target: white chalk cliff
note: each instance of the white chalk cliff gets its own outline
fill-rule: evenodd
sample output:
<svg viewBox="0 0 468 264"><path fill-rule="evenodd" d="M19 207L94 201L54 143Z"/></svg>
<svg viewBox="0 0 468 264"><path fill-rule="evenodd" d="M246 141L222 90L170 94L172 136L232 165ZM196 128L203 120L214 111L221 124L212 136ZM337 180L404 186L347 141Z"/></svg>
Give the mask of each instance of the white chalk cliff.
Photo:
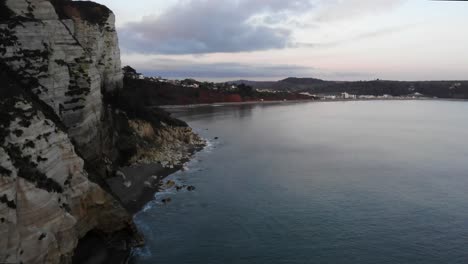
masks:
<svg viewBox="0 0 468 264"><path fill-rule="evenodd" d="M93 229L108 234L125 229L132 230L133 226L130 216L115 199L98 185L89 180L84 159L101 155L104 150L106 134L101 128L110 126L106 123L107 109L103 102L104 94L122 88L122 76L118 43L114 25L114 15L106 7L90 2L31 0L0 0L0 114L0 263L69 263L80 238Z"/></svg>
<svg viewBox="0 0 468 264"><path fill-rule="evenodd" d="M42 0L6 0L5 7L11 10L13 19L7 20L0 24L0 28L6 43L0 47L0 58L24 78L31 80L32 90L39 98L53 109L68 129L68 133L80 146L95 145L98 136L103 109L101 91L111 91L122 87L122 75L118 42L114 24L115 18L112 12L105 7L89 2L56 1L54 6L50 1ZM93 151L94 147L87 148L82 149ZM84 155L91 155L94 153L84 153Z"/></svg>
<svg viewBox="0 0 468 264"><path fill-rule="evenodd" d="M29 102L18 96L2 102L2 110L6 107L10 110L8 114L9 119L8 130L12 131L3 141L0 146L0 195L3 199L0 205L0 263L61 263L71 257L79 239L92 229L98 229L105 232L110 232L124 228L132 221L120 205L97 185L88 180L83 161L75 152L68 136L49 119Z"/></svg>

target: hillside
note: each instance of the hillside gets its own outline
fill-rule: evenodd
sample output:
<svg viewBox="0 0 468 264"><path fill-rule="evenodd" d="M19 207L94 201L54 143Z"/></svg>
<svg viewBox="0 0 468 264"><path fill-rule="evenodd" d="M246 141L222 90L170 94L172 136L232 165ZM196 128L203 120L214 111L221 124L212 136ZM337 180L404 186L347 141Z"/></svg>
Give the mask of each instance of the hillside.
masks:
<svg viewBox="0 0 468 264"><path fill-rule="evenodd" d="M178 80L165 80L152 77L142 77L134 69L129 66L124 66L124 85L131 88L132 94L128 94L124 97L129 98L136 96L144 99L141 103L148 106L173 105L206 104L228 102L232 103L241 102L264 101L299 100L315 100L310 96L298 93L285 91L276 92L258 91L249 85L241 84L237 85L228 83L220 83L200 82L192 79Z"/></svg>
<svg viewBox="0 0 468 264"><path fill-rule="evenodd" d="M350 81L346 82L340 81L327 81L311 78L289 78L275 82L261 82L240 80L232 82L238 84L244 83L258 89L266 89L283 91L308 92L312 94L336 94L344 92L359 95L380 95L387 94L395 96L400 96L415 93L420 93L430 97L447 98L468 99L468 81L388 81L384 80L362 81Z"/></svg>

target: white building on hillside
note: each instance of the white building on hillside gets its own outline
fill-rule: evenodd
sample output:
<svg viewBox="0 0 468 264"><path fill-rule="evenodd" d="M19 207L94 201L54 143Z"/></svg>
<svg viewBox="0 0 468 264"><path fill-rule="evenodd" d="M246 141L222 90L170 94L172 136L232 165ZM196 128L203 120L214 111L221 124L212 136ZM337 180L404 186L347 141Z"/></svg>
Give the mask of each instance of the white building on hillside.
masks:
<svg viewBox="0 0 468 264"><path fill-rule="evenodd" d="M350 94L345 92L341 94L341 98L344 99L356 99L356 95Z"/></svg>

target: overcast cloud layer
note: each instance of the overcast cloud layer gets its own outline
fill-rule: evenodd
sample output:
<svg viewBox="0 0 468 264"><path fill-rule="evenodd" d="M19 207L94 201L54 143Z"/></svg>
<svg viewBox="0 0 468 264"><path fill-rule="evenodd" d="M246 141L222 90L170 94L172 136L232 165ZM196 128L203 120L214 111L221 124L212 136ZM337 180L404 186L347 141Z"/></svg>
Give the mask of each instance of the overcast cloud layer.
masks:
<svg viewBox="0 0 468 264"><path fill-rule="evenodd" d="M357 17L371 13L371 14L375 15L387 12L403 4L406 0L324 0L318 0L322 7L320 12L316 18L318 21L327 22L331 21L344 20Z"/></svg>
<svg viewBox="0 0 468 264"><path fill-rule="evenodd" d="M152 0L138 0L130 5L127 0L96 0L112 8L116 14L123 64L131 65L141 72L170 77L192 77L205 79L238 78L272 79L276 77L303 76L342 80L371 79L375 78L405 80L465 79L468 68L468 34L463 34L460 25L468 25L468 1L390 0L175 0L156 1Z"/></svg>
<svg viewBox="0 0 468 264"><path fill-rule="evenodd" d="M121 42L126 49L139 52L166 54L189 54L223 52L230 52L251 51L271 49L279 49L287 47L293 30L277 25L287 18L289 14L298 14L311 9L312 5L309 0L296 0L292 1L276 0L245 0L231 1L209 0L192 0L190 1L181 1L161 15L153 17L145 17L142 21L127 24L120 29ZM264 17L259 21L256 17Z"/></svg>
<svg viewBox="0 0 468 264"><path fill-rule="evenodd" d="M126 51L143 53L164 54L192 54L226 52L243 52L276 49L281 49L297 46L293 38L294 30L300 27L313 27L320 23L346 19L371 13L385 12L403 3L403 0L289 0L191 0L187 1L180 1L160 15L144 17L141 21L129 23L119 29L122 45ZM310 21L301 21L294 18L313 13L312 11L316 12Z"/></svg>
<svg viewBox="0 0 468 264"><path fill-rule="evenodd" d="M238 63L198 63L190 61L166 60L162 59L152 61L138 67L144 73L151 75L159 74L160 75L171 78L177 78L196 77L205 79L207 78L214 77L222 79L233 79L241 77L246 78L263 78L289 76L310 76L314 73L312 68L292 65L267 65L257 64L253 65Z"/></svg>
<svg viewBox="0 0 468 264"><path fill-rule="evenodd" d="M131 65L147 76L162 76L166 78L175 78L179 79L190 78L196 78L200 80L223 80L250 79L273 80L277 80L289 77L308 77L320 74L323 78L333 80L343 80L353 78L367 77L355 72L328 71L311 67L302 66L287 64L278 64L272 65L259 63L251 64L233 62L225 63L206 63L189 60L161 58L150 58L145 59L137 58L128 58L126 59L132 61Z"/></svg>

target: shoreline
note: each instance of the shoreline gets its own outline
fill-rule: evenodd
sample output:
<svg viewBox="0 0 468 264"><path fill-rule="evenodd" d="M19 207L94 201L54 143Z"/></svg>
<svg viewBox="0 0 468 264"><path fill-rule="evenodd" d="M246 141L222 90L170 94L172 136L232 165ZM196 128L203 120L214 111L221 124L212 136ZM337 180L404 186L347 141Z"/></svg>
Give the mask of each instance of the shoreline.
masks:
<svg viewBox="0 0 468 264"><path fill-rule="evenodd" d="M113 193L112 195L118 199L122 205L133 218L138 213L143 210L148 203L155 199L155 195L162 190L162 186L166 178L183 169L185 164L194 158L196 153L201 151L207 146L206 139L202 139L206 142L203 146L193 147L182 160L171 168L164 167L160 163L156 163L133 164L129 166L120 168L121 171L125 171L125 177L132 179L132 183L130 187L125 186L122 178L115 176L106 180L106 184L110 187ZM144 245L129 247L123 247L119 244L112 243L112 240L117 241L119 237L125 237L129 234L123 233L115 234L109 243L109 237L106 237L99 233L93 232L89 232L85 237L81 238L78 246L75 250L73 258L73 263L99 264L103 263L130 264L133 250ZM151 184L148 184L149 179Z"/></svg>
<svg viewBox="0 0 468 264"><path fill-rule="evenodd" d="M192 108L208 106L222 106L239 105L243 105L264 104L272 104L287 103L314 102L318 100L314 100L310 99L312 100L294 100L284 101L280 100L272 101L258 101L236 102L220 102L218 103L200 104L176 105L163 105L153 106L163 109L173 109L188 108Z"/></svg>
<svg viewBox="0 0 468 264"><path fill-rule="evenodd" d="M191 161L195 154L203 150L206 146L206 144L201 147L195 147L190 150L187 156L184 157L179 164L174 165L173 168L164 167L159 163L153 163L133 164L127 167L121 168L121 169L127 177L132 179L132 185L128 187L122 185L122 181L117 177L109 178L108 183L114 192L120 199L123 205L132 216L133 216L139 212L150 202L155 198L155 194L162 190L162 185L167 177L183 169L185 164ZM123 200L121 197L127 198ZM154 178L153 176L158 176Z"/></svg>
<svg viewBox="0 0 468 264"><path fill-rule="evenodd" d="M198 104L176 105L164 105L152 106L158 108L170 110L171 109L180 109L193 108L215 106L225 106L248 105L256 105L279 104L304 103L312 102L316 103L323 102L343 102L366 101L416 101L433 100L464 101L468 101L468 99L444 98L431 98L426 97L422 98L387 98L365 99L346 99L324 100L292 100L284 101L280 100L272 101L259 101L237 102L224 102L204 104Z"/></svg>

